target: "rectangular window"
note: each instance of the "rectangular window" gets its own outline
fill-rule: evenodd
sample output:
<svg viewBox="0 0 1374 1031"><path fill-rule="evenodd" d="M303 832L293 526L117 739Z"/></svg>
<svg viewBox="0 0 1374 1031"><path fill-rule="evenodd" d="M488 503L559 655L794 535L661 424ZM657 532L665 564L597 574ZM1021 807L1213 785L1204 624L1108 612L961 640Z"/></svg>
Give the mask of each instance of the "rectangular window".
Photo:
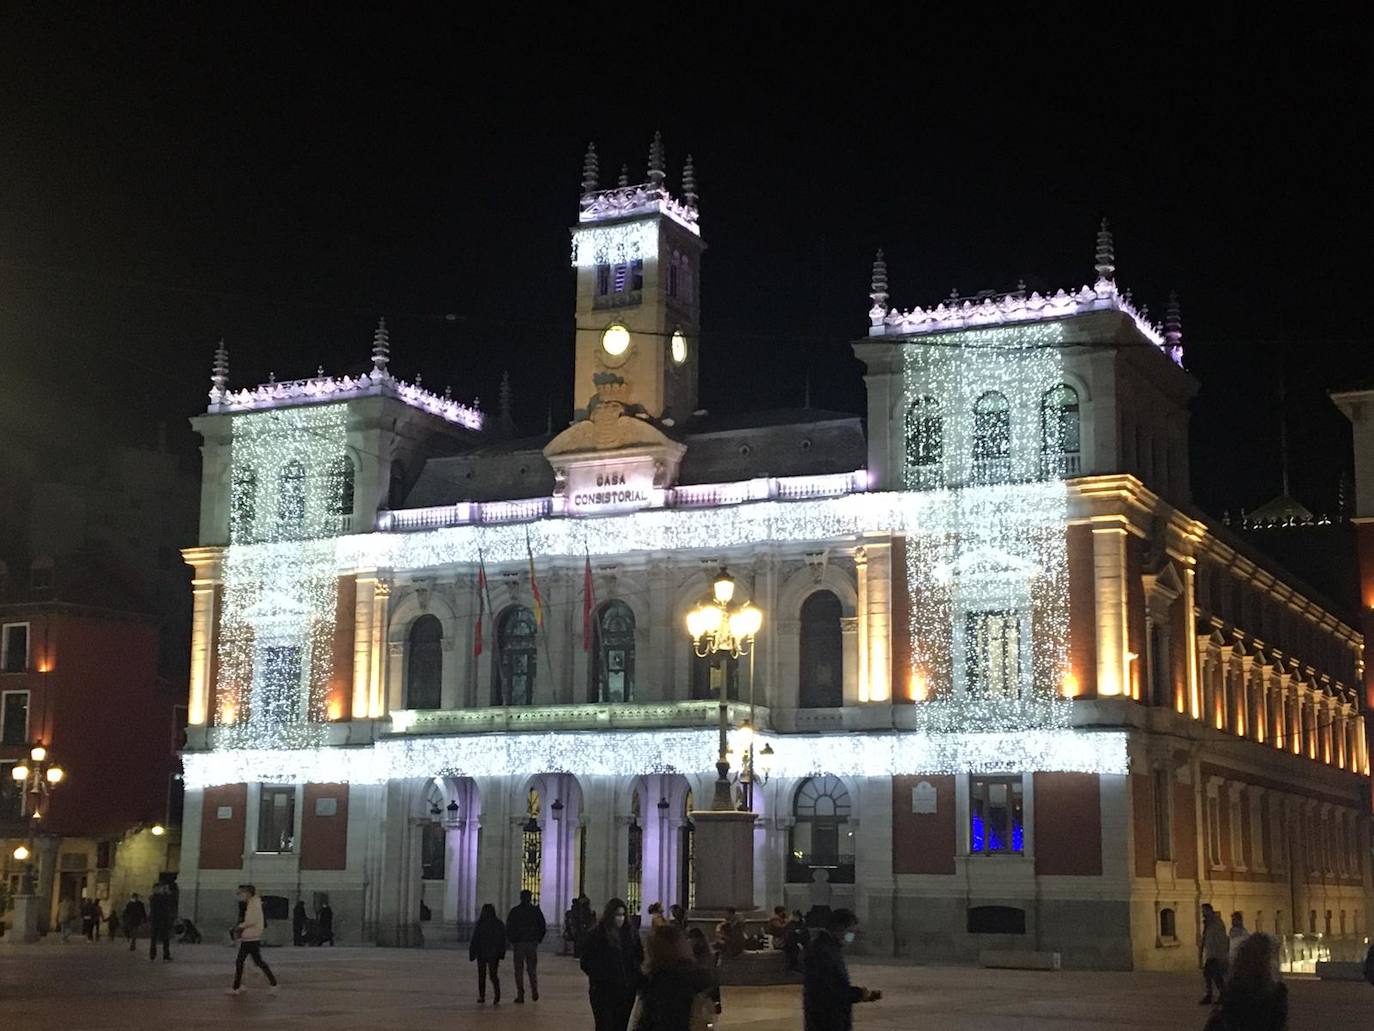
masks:
<svg viewBox="0 0 1374 1031"><path fill-rule="evenodd" d="M258 819L258 838L257 851L267 853L289 853L294 851L294 826L296 790L294 786L262 786Z"/></svg>
<svg viewBox="0 0 1374 1031"><path fill-rule="evenodd" d="M29 669L29 623L5 624L0 632L0 672L9 673L22 673Z"/></svg>
<svg viewBox="0 0 1374 1031"><path fill-rule="evenodd" d="M12 779L12 770L16 763L12 762L0 763L0 820L11 819L19 819L22 814L22 790L19 784Z"/></svg>
<svg viewBox="0 0 1374 1031"><path fill-rule="evenodd" d="M445 876L446 854L446 829L441 823L429 822L422 825L421 852L422 878L428 880L443 880Z"/></svg>
<svg viewBox="0 0 1374 1031"><path fill-rule="evenodd" d="M28 727L29 691L9 691L0 696L0 744L11 746L21 746L27 743L29 738Z"/></svg>
<svg viewBox="0 0 1374 1031"><path fill-rule="evenodd" d="M299 717L301 694L302 652L299 646L266 646L263 653L262 696L266 708L278 711L286 718L294 720Z"/></svg>
<svg viewBox="0 0 1374 1031"><path fill-rule="evenodd" d="M606 297L610 291L610 265L598 265L596 270L597 282L596 293L598 297Z"/></svg>
<svg viewBox="0 0 1374 1031"><path fill-rule="evenodd" d="M1154 807L1156 860L1167 861L1172 860L1172 838L1171 807L1172 775L1168 768L1154 770Z"/></svg>
<svg viewBox="0 0 1374 1031"><path fill-rule="evenodd" d="M970 788L970 852L983 854L1002 853L1020 853L1024 850L1023 793L1022 777L998 778L972 777Z"/></svg>
<svg viewBox="0 0 1374 1031"><path fill-rule="evenodd" d="M1207 848L1209 862L1212 867L1221 867L1221 826L1220 821L1221 805L1219 795L1210 795L1206 800L1207 822L1206 826Z"/></svg>
<svg viewBox="0 0 1374 1031"><path fill-rule="evenodd" d="M1020 622L1018 613L1011 611L983 611L969 613L966 618L966 642L967 682L970 695L993 698L1016 698L1020 696Z"/></svg>

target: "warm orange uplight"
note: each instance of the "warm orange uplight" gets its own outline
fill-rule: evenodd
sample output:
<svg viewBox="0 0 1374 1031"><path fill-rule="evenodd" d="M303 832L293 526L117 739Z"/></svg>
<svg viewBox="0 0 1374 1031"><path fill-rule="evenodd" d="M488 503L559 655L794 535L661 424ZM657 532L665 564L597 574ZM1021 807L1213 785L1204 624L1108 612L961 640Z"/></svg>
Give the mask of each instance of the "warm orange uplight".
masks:
<svg viewBox="0 0 1374 1031"><path fill-rule="evenodd" d="M1078 677L1071 670L1064 674L1061 684L1061 693L1063 697L1070 699L1078 697L1080 690L1080 683Z"/></svg>
<svg viewBox="0 0 1374 1031"><path fill-rule="evenodd" d="M909 681L908 691L910 700L914 702L921 702L929 699L929 683L924 671L918 668L912 671Z"/></svg>
<svg viewBox="0 0 1374 1031"><path fill-rule="evenodd" d="M332 722L342 719L342 703L337 699L331 699L328 704L326 714L328 720Z"/></svg>
<svg viewBox="0 0 1374 1031"><path fill-rule="evenodd" d="M237 708L232 704L227 704L222 707L219 722L226 725L235 723L237 718Z"/></svg>

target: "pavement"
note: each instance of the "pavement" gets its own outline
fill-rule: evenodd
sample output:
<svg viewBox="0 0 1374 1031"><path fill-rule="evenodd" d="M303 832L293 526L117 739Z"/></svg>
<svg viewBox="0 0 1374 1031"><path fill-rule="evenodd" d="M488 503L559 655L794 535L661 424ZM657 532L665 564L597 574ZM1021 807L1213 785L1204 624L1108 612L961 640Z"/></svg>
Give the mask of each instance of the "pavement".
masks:
<svg viewBox="0 0 1374 1031"><path fill-rule="evenodd" d="M570 957L541 954L541 1001L516 1006L510 961L502 964L503 1001L499 1008L475 1003L475 969L462 951L359 948L278 948L263 950L282 987L271 995L261 974L249 964L243 996L227 996L235 952L228 944L180 946L170 963L148 961L144 942L135 954L119 943L74 941L25 947L0 944L0 1029L78 1031L191 1027L197 1029L244 1028L417 1031L592 1031L584 979ZM995 971L966 967L855 963L850 964L854 982L883 990L883 1000L856 1008L855 1031L909 1029L1004 1031L1203 1028L1208 1010L1198 1005L1200 978L1175 974ZM1374 1027L1374 988L1366 984L1290 977L1290 1031L1358 1031ZM723 1031L801 1031L799 987L725 988Z"/></svg>

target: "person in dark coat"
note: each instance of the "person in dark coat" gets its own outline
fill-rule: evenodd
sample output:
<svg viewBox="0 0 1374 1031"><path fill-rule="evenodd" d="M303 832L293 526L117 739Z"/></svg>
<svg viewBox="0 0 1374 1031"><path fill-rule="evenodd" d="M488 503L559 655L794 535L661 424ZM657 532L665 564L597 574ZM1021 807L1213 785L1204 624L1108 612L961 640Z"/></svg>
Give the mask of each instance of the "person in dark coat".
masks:
<svg viewBox="0 0 1374 1031"><path fill-rule="evenodd" d="M801 911L794 912L784 934L782 947L788 972L800 972L802 968L802 958L805 950L811 938Z"/></svg>
<svg viewBox="0 0 1374 1031"><path fill-rule="evenodd" d="M170 961L170 938L176 919L177 900L173 893L171 886L165 883L160 883L154 887L150 900L150 960L156 959L158 943L162 944L163 961Z"/></svg>
<svg viewBox="0 0 1374 1031"><path fill-rule="evenodd" d="M305 946L306 927L308 918L306 909L303 899L298 899L292 911L293 946Z"/></svg>
<svg viewBox="0 0 1374 1031"><path fill-rule="evenodd" d="M546 920L540 908L533 904L531 890L521 890L520 903L509 911L507 922L507 933L512 951L517 992L515 1003L524 1004L524 974L528 972L533 1001L539 1001L537 969L538 957L537 949L547 933Z"/></svg>
<svg viewBox="0 0 1374 1031"><path fill-rule="evenodd" d="M581 958L583 948L588 938L595 928L597 921L595 913L587 896L581 894L575 901L569 916L572 937L573 953L575 958Z"/></svg>
<svg viewBox="0 0 1374 1031"><path fill-rule="evenodd" d="M704 932L699 928L694 927L685 931L694 962L711 976L711 987L709 994L714 1006L714 1011L718 1015L722 1012L720 987L716 963L716 956Z"/></svg>
<svg viewBox="0 0 1374 1031"><path fill-rule="evenodd" d="M1277 940L1268 934L1256 933L1249 936L1237 947L1220 1000L1220 1005L1210 1016L1205 1027L1207 1031L1287 1031L1288 991L1279 974L1279 949Z"/></svg>
<svg viewBox="0 0 1374 1031"><path fill-rule="evenodd" d="M488 903L483 905L470 942L469 959L478 963L478 1004L485 1003L486 982L489 975L493 989L493 1005L499 1005L501 998L499 975L499 963L505 956L507 949L507 928L498 918L493 904Z"/></svg>
<svg viewBox="0 0 1374 1031"><path fill-rule="evenodd" d="M857 917L848 909L836 909L830 913L825 925L814 937L805 954L803 990L804 1031L852 1031L852 1008L855 1003L877 1001L882 993L851 985L841 946L852 942L856 933Z"/></svg>
<svg viewBox="0 0 1374 1031"><path fill-rule="evenodd" d="M691 1031L694 1008L704 1005L714 1012L714 1003L709 994L714 985L714 976L695 961L690 941L681 929L668 922L653 928L647 939L642 979L639 990L639 1019L633 1031Z"/></svg>
<svg viewBox="0 0 1374 1031"><path fill-rule="evenodd" d="M588 978L589 997L597 1031L626 1031L639 982L643 951L639 936L629 924L626 903L620 899L611 899L607 904L601 919L584 944L580 962L581 968Z"/></svg>
<svg viewBox="0 0 1374 1031"><path fill-rule="evenodd" d="M335 947L335 939L333 929L333 911L326 897L317 912L317 939L316 944L320 946L327 944L331 947Z"/></svg>
<svg viewBox="0 0 1374 1031"><path fill-rule="evenodd" d="M134 892L124 908L121 923L129 943L129 951L135 951L135 941L142 927L147 920L147 910L139 895Z"/></svg>

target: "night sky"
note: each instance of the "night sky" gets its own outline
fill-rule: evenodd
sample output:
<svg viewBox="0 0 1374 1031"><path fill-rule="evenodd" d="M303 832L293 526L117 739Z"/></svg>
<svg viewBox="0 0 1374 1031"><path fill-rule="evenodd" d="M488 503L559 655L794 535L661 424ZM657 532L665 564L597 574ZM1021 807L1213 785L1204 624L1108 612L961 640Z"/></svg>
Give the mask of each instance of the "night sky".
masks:
<svg viewBox="0 0 1374 1031"><path fill-rule="evenodd" d="M395 372L493 407L502 369L511 371L519 429L530 434L569 417L574 276L567 262L584 146L596 140L605 184L625 160L640 182L653 129L662 129L674 183L686 153L695 155L707 252L703 273L702 404L714 411L800 405L808 376L815 406L862 412L861 370L848 345L865 331L872 252L886 248L894 303L907 307L986 288L1078 286L1090 280L1095 223L1105 213L1116 231L1118 281L1160 316L1170 287L1182 296L1188 366L1202 383L1193 421L1195 490L1209 509L1252 507L1278 491L1279 383L1287 382L1294 493L1316 511L1331 509L1349 454L1348 432L1324 390L1369 378L1371 60L1367 23L1260 23L1252 5L1188 20L1112 21L1103 4L1037 9L1033 24L993 19L992 9L965 5L958 20L894 20L854 10L823 24L794 6L671 6L661 22L648 5L623 5L563 22L527 16L498 24L454 4L432 17L415 9L313 5L280 22L237 10L161 12L7 5L0 28L0 432L23 448L45 440L151 440L166 422L173 446L194 452L186 418L203 408L213 345L227 338L234 385L364 368L377 314L389 319Z"/></svg>

